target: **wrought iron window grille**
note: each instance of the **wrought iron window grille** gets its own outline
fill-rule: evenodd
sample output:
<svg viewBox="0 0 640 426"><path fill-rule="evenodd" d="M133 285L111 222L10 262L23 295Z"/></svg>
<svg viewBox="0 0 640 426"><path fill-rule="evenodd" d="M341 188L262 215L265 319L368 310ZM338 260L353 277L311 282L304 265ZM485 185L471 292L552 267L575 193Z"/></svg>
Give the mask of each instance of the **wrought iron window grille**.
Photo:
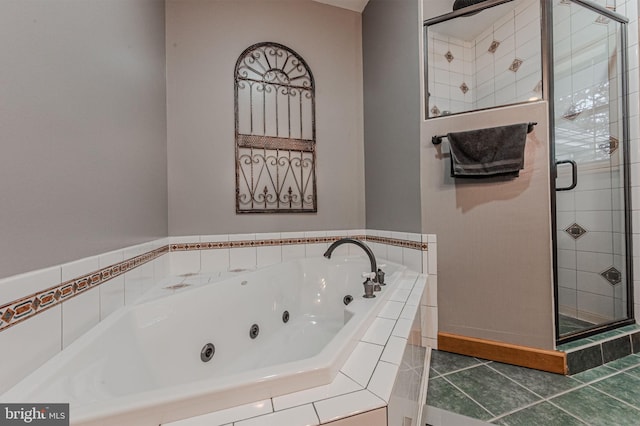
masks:
<svg viewBox="0 0 640 426"><path fill-rule="evenodd" d="M317 213L316 170L315 87L313 75L304 59L294 51L281 44L270 42L261 42L248 47L238 58L234 72L235 94L236 213Z"/></svg>

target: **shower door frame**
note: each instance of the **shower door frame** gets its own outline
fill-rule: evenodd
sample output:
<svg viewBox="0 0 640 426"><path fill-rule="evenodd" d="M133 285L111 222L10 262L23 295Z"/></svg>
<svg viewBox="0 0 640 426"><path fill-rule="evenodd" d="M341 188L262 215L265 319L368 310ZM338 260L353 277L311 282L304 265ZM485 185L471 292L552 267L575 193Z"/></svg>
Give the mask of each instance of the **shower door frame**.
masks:
<svg viewBox="0 0 640 426"><path fill-rule="evenodd" d="M629 130L628 69L627 49L628 45L628 18L587 0L567 0L572 3L590 10L617 22L620 26L620 49L621 83L620 110L622 121L622 145L623 159L622 163L623 179L625 240L625 264L627 301L626 299L627 318L622 320L615 320L597 325L591 328L561 336L559 325L559 305L557 219L556 188L557 169L555 154L555 121L553 27L553 7L548 0L541 0L542 14L542 38L544 89L544 98L547 99L549 111L549 148L551 177L550 182L553 268L555 329L556 345L586 337L622 326L635 323L634 315L632 251L631 199Z"/></svg>

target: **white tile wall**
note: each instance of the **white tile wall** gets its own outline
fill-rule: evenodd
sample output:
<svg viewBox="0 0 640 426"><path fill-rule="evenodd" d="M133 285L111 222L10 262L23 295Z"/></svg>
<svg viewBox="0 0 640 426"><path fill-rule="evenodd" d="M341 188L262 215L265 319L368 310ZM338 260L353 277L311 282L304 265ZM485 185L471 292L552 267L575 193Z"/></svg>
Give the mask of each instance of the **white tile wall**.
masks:
<svg viewBox="0 0 640 426"><path fill-rule="evenodd" d="M125 304L125 280L123 274L106 282L99 286L100 310L100 321L109 315L114 312ZM102 268L124 261L124 254L122 250L120 251L116 251L99 256L99 262L100 268Z"/></svg>
<svg viewBox="0 0 640 426"><path fill-rule="evenodd" d="M357 391L363 388L361 386L341 372L338 372L335 379L330 384L313 388L298 392L273 398L274 409L278 411L280 410L314 402ZM404 351L404 345L401 350Z"/></svg>
<svg viewBox="0 0 640 426"><path fill-rule="evenodd" d="M346 418L330 423L330 426L387 426L387 408L379 408L381 409L372 410L356 416Z"/></svg>
<svg viewBox="0 0 640 426"><path fill-rule="evenodd" d="M129 271L124 274L125 297L125 304L130 304L139 299L146 290L153 286L155 278L153 265L149 262ZM124 259L132 258L143 254L151 250L153 246L152 244L145 244L136 246L123 250ZM170 259L171 266L173 266L173 260ZM199 255L198 257L198 268L199 270Z"/></svg>
<svg viewBox="0 0 640 426"><path fill-rule="evenodd" d="M329 245L328 243L320 243L316 244L307 244L305 247L305 253L306 257L317 257L322 256L327 249ZM315 231L311 232L305 232L305 238L323 237L327 237L327 233L324 231Z"/></svg>
<svg viewBox="0 0 640 426"><path fill-rule="evenodd" d="M90 289L69 300L62 304L62 347L65 348L83 334L99 323L100 319L100 292L95 289ZM61 269L63 282L89 273L100 269L100 260L98 256L95 256L74 262L62 265Z"/></svg>
<svg viewBox="0 0 640 426"><path fill-rule="evenodd" d="M100 307L100 320L104 319L121 307L125 305L125 293L124 276L119 276L103 284L99 287Z"/></svg>
<svg viewBox="0 0 640 426"><path fill-rule="evenodd" d="M296 407L251 419L233 423L236 426L280 426L284 425L293 426L314 426L319 424L319 420L313 407L311 404Z"/></svg>
<svg viewBox="0 0 640 426"><path fill-rule="evenodd" d="M252 269L256 268L257 262L257 247L245 247L243 248L237 248L231 249L229 253L230 259L230 270L239 269ZM257 239L255 234L233 234L229 236L229 241L249 241Z"/></svg>
<svg viewBox="0 0 640 426"><path fill-rule="evenodd" d="M4 348L2 364L11 368L0 368L0 394L3 393L32 371L43 364L62 350L62 314L61 305L57 305L26 321L0 332L0 347Z"/></svg>
<svg viewBox="0 0 640 426"><path fill-rule="evenodd" d="M562 256L567 262L559 272L560 300L562 304L569 304L579 318L594 320L606 320L620 314L620 286L612 286L598 274L613 264L623 266L611 253L622 253L622 238L617 233L612 236L606 233L622 228L618 214L612 215L610 211L612 202L617 203L617 191L612 198L611 188L620 187L619 175L611 176L610 171L599 171L592 166L591 170L580 170L580 182L573 194L565 193L558 197L559 209L575 212L575 221L590 232L578 239L571 250L577 250L575 257L566 252ZM608 28L603 25L591 25L595 14L578 7L557 7L553 10L557 18L554 27L555 49L559 56L571 59L574 66L581 62L580 53L575 57L569 56L572 45L582 45L606 34ZM639 181L638 152L638 62L637 1L617 1L617 13L625 14L630 18L629 31L630 123L631 138L628 142L631 148L632 175L632 186L637 186ZM558 102L557 114L562 115L576 97L582 96L580 91L592 87L609 74L605 51L602 61L592 62L588 68L578 69L568 68L560 84L556 84L557 94L566 103ZM559 147L559 153L577 158L585 148L601 142L597 137L592 140L584 140L584 147ZM590 120L579 119L574 122L567 122L563 124L569 130L578 125L583 125ZM619 113L614 110L609 110L609 116L614 125ZM610 82L612 88L618 83L614 77ZM632 208L638 210L637 196ZM599 4L606 6L605 0L597 0ZM606 135L611 129L603 129L602 134ZM616 97L616 92L610 91L609 96ZM619 159L614 158L611 163L615 165ZM569 288L576 288L576 281L578 290L571 292ZM565 238L565 249L570 249ZM564 309L571 309L565 305Z"/></svg>
<svg viewBox="0 0 640 426"><path fill-rule="evenodd" d="M377 317L373 322L361 340L362 341L384 346L389 338L393 329L395 325L395 320L387 319Z"/></svg>
<svg viewBox="0 0 640 426"><path fill-rule="evenodd" d="M389 363L382 361L378 363L367 388L371 392L385 401L389 401L399 367L398 364Z"/></svg>
<svg viewBox="0 0 640 426"><path fill-rule="evenodd" d="M201 251L175 251L169 253L170 270L172 275L180 275L200 272L201 266ZM200 236L190 236L188 237L170 237L170 243L172 244L193 243L200 242ZM129 290L133 293L133 290Z"/></svg>
<svg viewBox="0 0 640 426"><path fill-rule="evenodd" d="M230 269L230 249L208 249L206 250L200 250L200 272L207 273L223 271ZM212 242L225 242L229 241L229 235L206 235L200 237L199 241L205 243ZM197 269L191 272L198 272ZM175 270L171 273L175 275ZM172 256L175 253L171 253Z"/></svg>
<svg viewBox="0 0 640 426"><path fill-rule="evenodd" d="M392 333L393 336L404 337L409 335L412 326L413 320L400 318L397 321Z"/></svg>
<svg viewBox="0 0 640 426"><path fill-rule="evenodd" d="M305 258L306 256L306 250L304 244L293 244L289 245L282 245L282 260L287 261ZM305 232L286 232L281 234L281 238L286 239L292 239L305 238ZM338 254L337 250L335 253Z"/></svg>
<svg viewBox="0 0 640 426"><path fill-rule="evenodd" d="M72 262L61 265L61 269L62 279L63 282L71 279L76 278L94 271L100 268L100 260L98 256L92 256L94 257L87 258Z"/></svg>
<svg viewBox="0 0 640 426"><path fill-rule="evenodd" d="M0 305L4 305L20 298L57 285L62 282L60 266L43 269L5 278L0 280Z"/></svg>
<svg viewBox="0 0 640 426"><path fill-rule="evenodd" d="M382 354L380 360L393 364L400 365L404 351L407 341L407 339L400 337L395 336L391 336L388 341Z"/></svg>
<svg viewBox="0 0 640 426"><path fill-rule="evenodd" d="M67 301L62 304L62 343L64 349L79 337L88 331L100 322L100 292L93 289L91 289Z"/></svg>
<svg viewBox="0 0 640 426"><path fill-rule="evenodd" d="M628 48L630 92L629 101L633 115L630 116L630 140L629 142L631 150L632 186L640 186L640 181L636 178L640 169L640 146L640 116L638 115L639 105L639 91L638 93L640 75L638 45L638 2L631 0L617 2L621 5L619 11L624 14L630 19L629 26L629 50ZM640 312L640 292L636 291L634 295L635 300L634 309L636 313ZM634 239L634 264L639 263L636 258L640 255L640 245L635 244L636 239ZM637 281L640 281L640 269L634 268L634 288L638 288ZM636 197L633 203L632 208L636 210L640 209L640 204L636 203L640 198ZM640 227L633 227L632 230L636 236L640 231Z"/></svg>
<svg viewBox="0 0 640 426"><path fill-rule="evenodd" d="M257 267L262 267L282 262L282 251L281 246L267 246L265 247L257 247L256 254L256 263ZM264 234L258 234L255 239L280 239L280 233L266 233Z"/></svg>
<svg viewBox="0 0 640 426"><path fill-rule="evenodd" d="M377 362L381 355L383 347L379 345L363 342L359 342L355 348L347 362L344 365L341 370L345 375L357 383L364 387L366 387L376 366Z"/></svg>
<svg viewBox="0 0 640 426"><path fill-rule="evenodd" d="M508 12L472 40L465 41L443 35L434 30L428 31L428 59L427 63L429 91L431 95L429 102L429 111L435 104L439 111L461 112L541 98L542 94L534 90L541 79L540 7L538 0L530 0L519 4L515 11ZM517 72L508 71L515 58L525 61ZM494 39L500 43L494 54L488 51ZM459 89L463 81L471 89L465 94ZM455 58L449 63L444 57L449 50ZM431 117L439 115L430 112Z"/></svg>
<svg viewBox="0 0 640 426"><path fill-rule="evenodd" d="M366 389L356 392L315 402L314 405L319 416L321 422L324 423L345 417L352 416L379 408L387 405L384 401Z"/></svg>
<svg viewBox="0 0 640 426"><path fill-rule="evenodd" d="M273 412L272 408L271 401L268 399L235 407L182 420L176 422L166 423L162 426L203 426L222 425L235 421L264 415Z"/></svg>
<svg viewBox="0 0 640 426"><path fill-rule="evenodd" d="M173 252L145 264L109 281L39 315L0 333L0 346L11 345L28 335L29 341L43 348L42 352L10 362L18 367L1 380L0 390L13 384L99 322L126 304L134 302L150 287L169 275L196 273L200 271L225 271L229 269L253 267L286 260L283 251L285 247L292 247L288 254L294 257L319 256L325 251L328 243L313 245L301 245L236 249L220 249ZM351 363L344 366L341 374L342 380L327 386L324 390L313 390L307 397L317 397L317 392L324 392L327 403L322 405L325 417L331 417L331 410L344 410L343 400L336 397L362 389L371 380L380 358L389 365L380 367L374 382L374 388L380 384L379 393L386 395L382 389L388 368L397 368L401 354L399 347L404 344L411 325L410 321L400 317L410 315L401 302L389 302L377 320L376 325L359 344ZM175 237L111 252L52 268L6 279L0 280L0 296L8 302L30 293L54 286L65 279L71 279L144 253L170 243L187 243L235 240L308 237L331 235L366 235L364 230L278 234L262 234ZM409 267L420 272L428 265L430 256L424 257L425 251L378 244L376 249L388 255L388 248L394 247L401 261L408 261ZM435 236L384 231L374 231L380 236L418 242L427 241L435 247ZM356 411L360 413L380 406L380 400L372 394L364 392L357 396L367 403ZM403 282L403 290L394 295L398 301L410 300L413 281ZM287 395L273 400L283 408L288 404L300 405L301 395L287 402ZM210 424L210 419L205 417L189 419L189 425ZM336 249L336 254L350 255L349 244ZM225 419L216 417L216 424L228 423ZM383 355L384 344L393 341ZM242 417L235 412L230 415L236 420ZM258 415L246 407L251 413L246 418ZM351 254L361 255L359 248ZM264 248L276 250L259 251ZM40 340L32 340L34 335ZM421 302L413 299L411 303Z"/></svg>

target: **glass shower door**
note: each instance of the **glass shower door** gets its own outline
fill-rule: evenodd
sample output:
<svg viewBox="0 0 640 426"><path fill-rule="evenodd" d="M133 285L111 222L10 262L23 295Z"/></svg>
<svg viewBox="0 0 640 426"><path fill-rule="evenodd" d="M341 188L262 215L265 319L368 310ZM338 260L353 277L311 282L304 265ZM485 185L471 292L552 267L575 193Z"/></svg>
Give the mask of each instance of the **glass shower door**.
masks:
<svg viewBox="0 0 640 426"><path fill-rule="evenodd" d="M627 147L625 60L626 25L620 16L586 1L560 0L553 2L553 149L555 153L555 247L557 336L560 341L623 323L632 317L630 293L628 190L628 174L625 162Z"/></svg>

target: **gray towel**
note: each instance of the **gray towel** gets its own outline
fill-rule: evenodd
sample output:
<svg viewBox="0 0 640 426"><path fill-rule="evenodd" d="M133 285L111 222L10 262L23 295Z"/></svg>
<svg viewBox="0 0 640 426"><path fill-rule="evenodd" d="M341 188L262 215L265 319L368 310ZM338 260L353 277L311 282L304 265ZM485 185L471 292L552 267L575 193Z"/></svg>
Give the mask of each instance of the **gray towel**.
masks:
<svg viewBox="0 0 640 426"><path fill-rule="evenodd" d="M451 160L451 176L477 178L490 177L503 175L510 176L518 176L520 171L524 166L524 152L528 126L527 122L519 124L446 134L450 144Z"/></svg>

